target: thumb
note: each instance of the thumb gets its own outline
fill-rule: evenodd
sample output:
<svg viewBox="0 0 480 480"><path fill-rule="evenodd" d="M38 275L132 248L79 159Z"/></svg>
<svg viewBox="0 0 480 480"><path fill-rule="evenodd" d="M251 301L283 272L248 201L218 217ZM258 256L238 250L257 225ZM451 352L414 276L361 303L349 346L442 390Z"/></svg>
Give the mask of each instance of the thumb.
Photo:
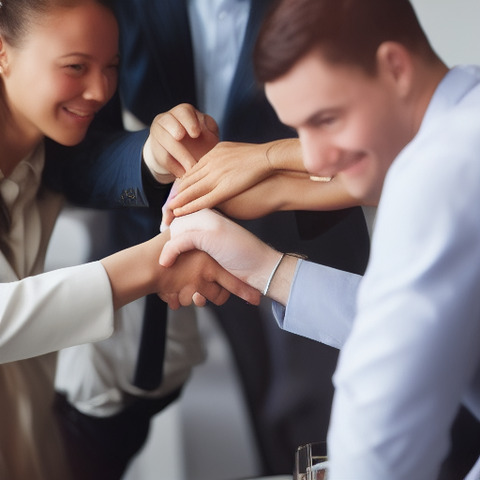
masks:
<svg viewBox="0 0 480 480"><path fill-rule="evenodd" d="M164 246L160 255L159 260L160 265L167 267L172 266L179 255L184 252L196 249L197 247L195 241L196 235L192 234L192 232L186 232L178 235L174 238L167 241Z"/></svg>

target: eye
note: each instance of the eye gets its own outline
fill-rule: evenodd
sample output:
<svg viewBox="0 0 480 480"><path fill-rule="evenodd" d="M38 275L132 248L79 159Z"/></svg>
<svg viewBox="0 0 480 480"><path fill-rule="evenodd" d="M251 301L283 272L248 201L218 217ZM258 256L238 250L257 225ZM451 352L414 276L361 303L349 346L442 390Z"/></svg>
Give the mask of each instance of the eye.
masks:
<svg viewBox="0 0 480 480"><path fill-rule="evenodd" d="M108 66L107 69L116 73L118 73L120 65L117 63L115 63Z"/></svg>
<svg viewBox="0 0 480 480"><path fill-rule="evenodd" d="M74 63L76 64L69 64L64 67L67 71L69 73L73 75L77 75L77 76L85 72L86 68L86 65L82 64Z"/></svg>
<svg viewBox="0 0 480 480"><path fill-rule="evenodd" d="M336 117L332 116L323 116L317 119L316 118L315 125L318 127L326 127L330 126L334 124L336 120Z"/></svg>
<svg viewBox="0 0 480 480"><path fill-rule="evenodd" d="M309 120L308 124L311 128L320 129L328 129L336 125L339 119L338 115L332 114L327 114L323 113L321 114L312 116Z"/></svg>

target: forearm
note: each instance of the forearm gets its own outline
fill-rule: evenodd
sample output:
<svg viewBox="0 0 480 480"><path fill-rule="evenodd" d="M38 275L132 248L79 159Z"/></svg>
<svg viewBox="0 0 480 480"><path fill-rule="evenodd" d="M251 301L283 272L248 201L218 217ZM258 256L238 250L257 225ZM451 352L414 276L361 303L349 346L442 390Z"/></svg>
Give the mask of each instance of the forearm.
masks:
<svg viewBox="0 0 480 480"><path fill-rule="evenodd" d="M89 342L95 342L108 337L113 330L113 313L110 298L110 288L108 279L102 266L96 262L65 268L42 274L33 276L15 282L1 283L0 292L0 363L10 362Z"/></svg>
<svg viewBox="0 0 480 480"><path fill-rule="evenodd" d="M276 173L282 170L301 172L306 172L302 158L302 153L300 141L296 138L276 140L265 144L265 156L270 166L272 173Z"/></svg>
<svg viewBox="0 0 480 480"><path fill-rule="evenodd" d="M341 183L334 179L328 182L311 181L309 174L282 171L265 179L242 193L220 204L218 208L229 216L239 219L255 219L277 211L309 210L314 211L325 210L337 210L358 205L358 200L353 198L345 189Z"/></svg>
<svg viewBox="0 0 480 480"><path fill-rule="evenodd" d="M169 238L169 232L167 231L150 240L114 254L101 260L109 278L112 290L112 299L115 310L134 300L156 291L156 280L159 276L160 270L165 269L158 264L158 259L163 246Z"/></svg>

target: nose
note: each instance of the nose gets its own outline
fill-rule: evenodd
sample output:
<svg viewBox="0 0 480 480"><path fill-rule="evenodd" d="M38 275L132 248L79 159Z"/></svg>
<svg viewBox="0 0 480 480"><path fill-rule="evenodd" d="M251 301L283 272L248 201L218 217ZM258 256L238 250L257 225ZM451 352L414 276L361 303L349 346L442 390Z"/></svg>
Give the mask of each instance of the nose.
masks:
<svg viewBox="0 0 480 480"><path fill-rule="evenodd" d="M107 102L111 96L110 91L111 91L109 79L101 72L92 72L89 76L87 80L86 86L84 91L83 96L86 100L95 101L103 104Z"/></svg>
<svg viewBox="0 0 480 480"><path fill-rule="evenodd" d="M299 132L299 137L302 148L303 162L307 171L315 175L330 177L334 176L336 166L338 162L340 155L339 149L317 132L310 133L304 132Z"/></svg>

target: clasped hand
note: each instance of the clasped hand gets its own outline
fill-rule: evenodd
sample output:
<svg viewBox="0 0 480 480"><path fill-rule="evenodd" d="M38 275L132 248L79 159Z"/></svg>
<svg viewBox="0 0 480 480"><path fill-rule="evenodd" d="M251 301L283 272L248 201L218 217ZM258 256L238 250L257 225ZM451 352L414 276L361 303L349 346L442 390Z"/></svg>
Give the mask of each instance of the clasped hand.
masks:
<svg viewBox="0 0 480 480"><path fill-rule="evenodd" d="M273 267L280 256L279 252L268 246L249 231L228 219L218 212L209 209L205 209L182 217L175 218L170 226L170 238L163 247L159 260L161 265L168 267L173 265L179 255L191 250L202 250L215 259L226 270L236 277L259 291L263 290Z"/></svg>

